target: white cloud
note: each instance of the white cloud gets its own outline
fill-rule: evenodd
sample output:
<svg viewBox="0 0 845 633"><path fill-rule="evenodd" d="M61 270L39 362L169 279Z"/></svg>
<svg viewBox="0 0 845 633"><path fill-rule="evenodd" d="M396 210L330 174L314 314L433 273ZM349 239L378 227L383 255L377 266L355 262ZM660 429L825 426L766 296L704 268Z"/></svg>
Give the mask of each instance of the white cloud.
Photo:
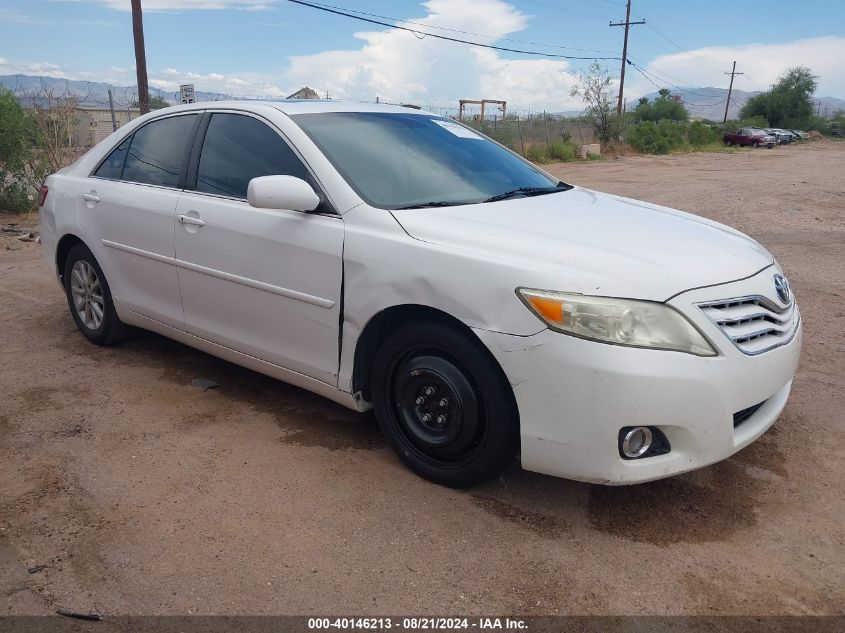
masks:
<svg viewBox="0 0 845 633"><path fill-rule="evenodd" d="M473 47L429 37L422 38L402 30L384 30L375 32L358 32L355 36L365 42L361 49L326 51L312 55L291 57L285 76L289 83L309 85L336 98L415 102L427 105L456 106L458 98L477 99L483 98L507 100L510 107L558 110L580 108L582 104L568 95L575 78L566 61L546 59L506 60L490 49ZM423 3L429 15L413 21L432 32L438 32L431 27L478 31L483 24L484 33L493 37L486 44L525 28L530 18L502 0L475 0L471 2L455 2L451 0L429 0Z"/></svg>
<svg viewBox="0 0 845 633"><path fill-rule="evenodd" d="M239 96L252 96L283 97L293 92L283 90L273 83L272 78L256 73L244 73L236 75L226 75L218 73L198 73L171 68L167 68L162 71L149 73L148 81L151 86L169 92L178 92L180 84L193 83L198 91L209 92L217 92Z"/></svg>
<svg viewBox="0 0 845 633"><path fill-rule="evenodd" d="M825 36L778 44L750 44L728 47L709 47L657 57L649 63L649 67L658 71L656 75L681 87L698 86L728 87L729 78L722 73L731 70L732 61L737 60L737 71L746 74L736 77L734 87L746 91L767 90L790 66L807 65L819 78L818 96L845 96L845 74L842 70L845 65L845 37ZM647 93L655 90L654 86L632 70L630 87L632 92Z"/></svg>
<svg viewBox="0 0 845 633"><path fill-rule="evenodd" d="M263 10L271 7L277 0L144 0L143 5L144 11L166 11L230 9ZM130 11L131 7L128 0L92 0L111 9Z"/></svg>

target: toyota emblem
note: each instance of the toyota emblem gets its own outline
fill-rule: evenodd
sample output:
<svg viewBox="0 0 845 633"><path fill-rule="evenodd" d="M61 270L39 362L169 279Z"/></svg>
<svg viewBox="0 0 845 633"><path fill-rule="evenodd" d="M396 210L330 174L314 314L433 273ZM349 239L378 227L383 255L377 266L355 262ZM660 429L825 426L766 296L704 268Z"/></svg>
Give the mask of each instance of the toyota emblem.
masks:
<svg viewBox="0 0 845 633"><path fill-rule="evenodd" d="M791 296L791 293L788 281L782 274L776 274L773 279L774 281L774 285L778 298L785 304L789 304Z"/></svg>

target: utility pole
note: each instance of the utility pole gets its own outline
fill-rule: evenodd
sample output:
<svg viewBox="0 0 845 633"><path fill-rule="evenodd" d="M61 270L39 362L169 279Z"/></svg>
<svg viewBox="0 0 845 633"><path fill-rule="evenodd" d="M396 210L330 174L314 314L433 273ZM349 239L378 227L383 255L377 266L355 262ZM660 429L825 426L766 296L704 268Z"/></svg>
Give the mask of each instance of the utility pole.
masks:
<svg viewBox="0 0 845 633"><path fill-rule="evenodd" d="M140 112L141 116L149 112L149 98L145 51L142 15L141 0L131 0L133 30L138 90L138 97Z"/></svg>
<svg viewBox="0 0 845 633"><path fill-rule="evenodd" d="M736 60L733 63L732 72L724 72L724 74L731 76L727 98L726 103L725 113L723 119L723 123L725 123L727 119L729 106L730 106L732 90L732 86L735 75L743 75L744 73L740 72L736 72Z"/></svg>
<svg viewBox="0 0 845 633"><path fill-rule="evenodd" d="M622 112L625 71L627 56L628 38L629 26L635 25L646 24L645 20L630 22L631 1L627 0L626 7L626 17L624 22L613 23L612 20L608 25L612 27L617 26L624 26L624 38L620 79L620 83L617 106L617 115L621 116Z"/></svg>

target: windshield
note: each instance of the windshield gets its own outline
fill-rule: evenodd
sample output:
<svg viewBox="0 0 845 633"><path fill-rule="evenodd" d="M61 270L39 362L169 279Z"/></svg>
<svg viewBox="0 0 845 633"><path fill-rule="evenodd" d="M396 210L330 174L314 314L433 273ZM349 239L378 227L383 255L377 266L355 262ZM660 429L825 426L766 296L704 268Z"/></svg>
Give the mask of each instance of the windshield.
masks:
<svg viewBox="0 0 845 633"><path fill-rule="evenodd" d="M517 190L522 195L556 192L569 187L548 176L517 155L450 119L420 114L342 112L292 115L293 119L317 145L349 184L369 205L387 209L477 203Z"/></svg>

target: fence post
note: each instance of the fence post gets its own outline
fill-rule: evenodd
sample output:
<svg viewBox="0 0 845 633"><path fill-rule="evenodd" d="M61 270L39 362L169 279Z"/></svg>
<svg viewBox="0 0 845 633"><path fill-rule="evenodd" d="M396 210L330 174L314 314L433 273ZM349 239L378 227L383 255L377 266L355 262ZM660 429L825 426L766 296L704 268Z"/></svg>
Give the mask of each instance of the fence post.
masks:
<svg viewBox="0 0 845 633"><path fill-rule="evenodd" d="M109 105L113 127L113 131L117 131L118 127L114 107L112 88L109 88L108 91Z"/></svg>
<svg viewBox="0 0 845 633"><path fill-rule="evenodd" d="M517 116L517 124L519 137L520 141L521 151L522 155L525 156L525 151L523 138L521 126L520 116L518 114Z"/></svg>
<svg viewBox="0 0 845 633"><path fill-rule="evenodd" d="M547 153L549 152L550 148L550 144L548 128L548 119L546 118L546 114L545 109L543 113L544 128L546 140L547 148Z"/></svg>

